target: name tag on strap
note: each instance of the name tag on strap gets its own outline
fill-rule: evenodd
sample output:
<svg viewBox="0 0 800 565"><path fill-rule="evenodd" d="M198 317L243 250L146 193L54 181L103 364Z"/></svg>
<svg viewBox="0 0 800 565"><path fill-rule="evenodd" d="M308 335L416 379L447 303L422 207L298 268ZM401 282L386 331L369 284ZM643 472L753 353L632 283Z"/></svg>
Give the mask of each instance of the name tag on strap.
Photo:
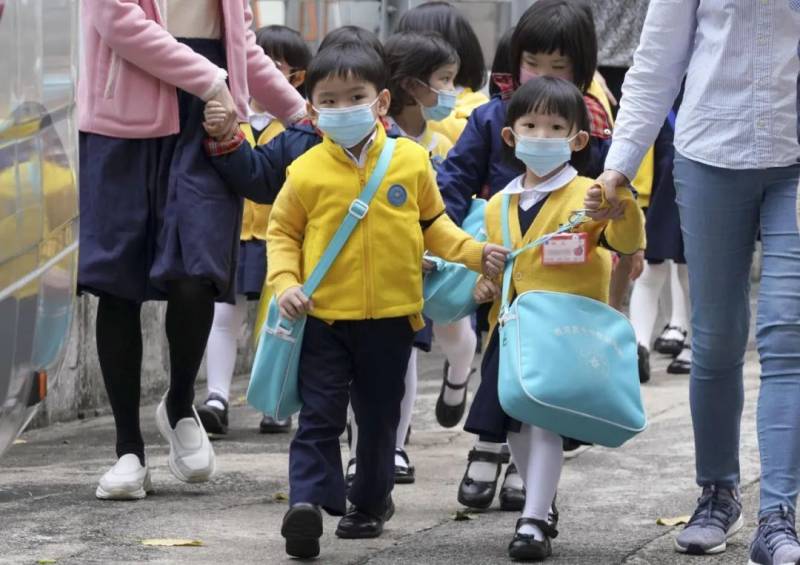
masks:
<svg viewBox="0 0 800 565"><path fill-rule="evenodd" d="M542 264L547 265L584 264L587 260L587 249L588 235L585 233L566 233L555 236L551 239L543 246L542 257Z"/></svg>

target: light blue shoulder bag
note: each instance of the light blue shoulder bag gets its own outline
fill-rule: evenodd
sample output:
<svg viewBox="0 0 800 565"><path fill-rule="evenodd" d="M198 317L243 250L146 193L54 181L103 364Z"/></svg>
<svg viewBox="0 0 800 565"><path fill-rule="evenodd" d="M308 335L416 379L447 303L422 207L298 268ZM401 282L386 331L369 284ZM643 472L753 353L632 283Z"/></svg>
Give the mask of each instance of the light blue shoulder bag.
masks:
<svg viewBox="0 0 800 565"><path fill-rule="evenodd" d="M269 303L267 319L262 328L252 370L247 395L248 402L256 409L278 420L284 419L299 411L302 405L298 385L298 369L306 318L292 321L281 318L276 296ZM302 289L305 295L311 298L358 224L367 214L370 203L377 191L388 169L397 139L387 138L376 165L367 183L358 198L352 202L346 215Z"/></svg>
<svg viewBox="0 0 800 565"><path fill-rule="evenodd" d="M637 342L632 328L626 317L606 304L586 297L557 292L529 291L519 295L509 304L514 261L521 253L544 244L556 235L569 231L588 219L582 212L576 212L565 226L510 254L504 273L499 324L500 350L498 390L501 405L508 415L522 422L553 431L563 436L615 448L646 428L646 418L641 399L637 359ZM501 214L504 246L512 248L509 226L509 195L504 195Z"/></svg>
<svg viewBox="0 0 800 565"><path fill-rule="evenodd" d="M423 292L424 302L423 313L436 323L444 325L450 324L470 315L477 310L478 306L473 297L473 290L478 279L479 274L458 263L453 263L431 255L424 258L434 264L434 270L424 276ZM486 201L482 199L473 199L468 213L460 228L480 242L487 239L484 227Z"/></svg>

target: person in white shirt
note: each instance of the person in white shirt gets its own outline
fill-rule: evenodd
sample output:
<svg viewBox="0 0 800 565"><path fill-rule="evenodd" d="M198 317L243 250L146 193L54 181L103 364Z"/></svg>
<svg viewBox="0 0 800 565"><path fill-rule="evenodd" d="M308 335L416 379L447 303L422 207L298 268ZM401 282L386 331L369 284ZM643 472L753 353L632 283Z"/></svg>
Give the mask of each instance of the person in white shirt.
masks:
<svg viewBox="0 0 800 565"><path fill-rule="evenodd" d="M800 476L800 240L793 210L800 171L800 148L797 137L797 45L800 34L800 12L791 9L798 0L765 0L742 2L715 0L652 0L632 67L627 76L613 140L600 181L606 185L610 215L615 214L615 187L628 184L663 122L686 75L685 93L676 127L675 183L689 270L692 313L693 355L690 395L695 438L697 483L703 489L696 512L674 543L678 551L695 554L724 552L727 539L743 525L739 492L739 433L743 399L743 366L750 320L749 275L756 235L761 230L764 254L756 333L762 369L758 422L762 474L758 532L751 546L750 563L765 565L799 562L800 552L794 520Z"/></svg>

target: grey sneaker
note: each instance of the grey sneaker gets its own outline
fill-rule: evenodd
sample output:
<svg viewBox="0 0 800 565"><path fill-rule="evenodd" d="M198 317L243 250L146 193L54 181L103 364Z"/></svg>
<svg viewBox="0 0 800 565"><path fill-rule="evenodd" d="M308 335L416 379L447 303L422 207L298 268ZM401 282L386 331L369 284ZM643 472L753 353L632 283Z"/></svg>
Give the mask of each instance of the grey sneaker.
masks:
<svg viewBox="0 0 800 565"><path fill-rule="evenodd" d="M730 489L714 487L705 487L701 496L698 500L698 505L688 524L675 540L675 551L694 555L715 554L725 551L727 539L740 530L743 525L741 506L737 493Z"/></svg>
<svg viewBox="0 0 800 565"><path fill-rule="evenodd" d="M795 517L783 506L780 511L771 513L761 518L757 532L750 548L750 565L792 565L800 563L800 546L795 528Z"/></svg>

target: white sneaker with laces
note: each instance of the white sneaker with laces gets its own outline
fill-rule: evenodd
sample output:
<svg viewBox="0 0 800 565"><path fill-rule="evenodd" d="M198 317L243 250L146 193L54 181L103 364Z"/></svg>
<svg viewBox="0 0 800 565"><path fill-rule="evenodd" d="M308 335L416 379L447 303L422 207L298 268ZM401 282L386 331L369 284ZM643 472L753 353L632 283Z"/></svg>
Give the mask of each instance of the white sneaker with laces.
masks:
<svg viewBox="0 0 800 565"><path fill-rule="evenodd" d="M138 456L134 454L125 454L118 460L116 464L103 475L96 490L96 498L103 500L135 500L144 499L149 491L153 491L148 466L142 466Z"/></svg>
<svg viewBox="0 0 800 565"><path fill-rule="evenodd" d="M213 448L194 407L192 407L193 417L185 418L178 421L174 429L170 426L166 409L165 396L159 404L156 411L156 422L161 435L166 439L170 446L170 452L168 460L170 470L176 478L184 482L191 483L207 482L215 473L215 456Z"/></svg>

